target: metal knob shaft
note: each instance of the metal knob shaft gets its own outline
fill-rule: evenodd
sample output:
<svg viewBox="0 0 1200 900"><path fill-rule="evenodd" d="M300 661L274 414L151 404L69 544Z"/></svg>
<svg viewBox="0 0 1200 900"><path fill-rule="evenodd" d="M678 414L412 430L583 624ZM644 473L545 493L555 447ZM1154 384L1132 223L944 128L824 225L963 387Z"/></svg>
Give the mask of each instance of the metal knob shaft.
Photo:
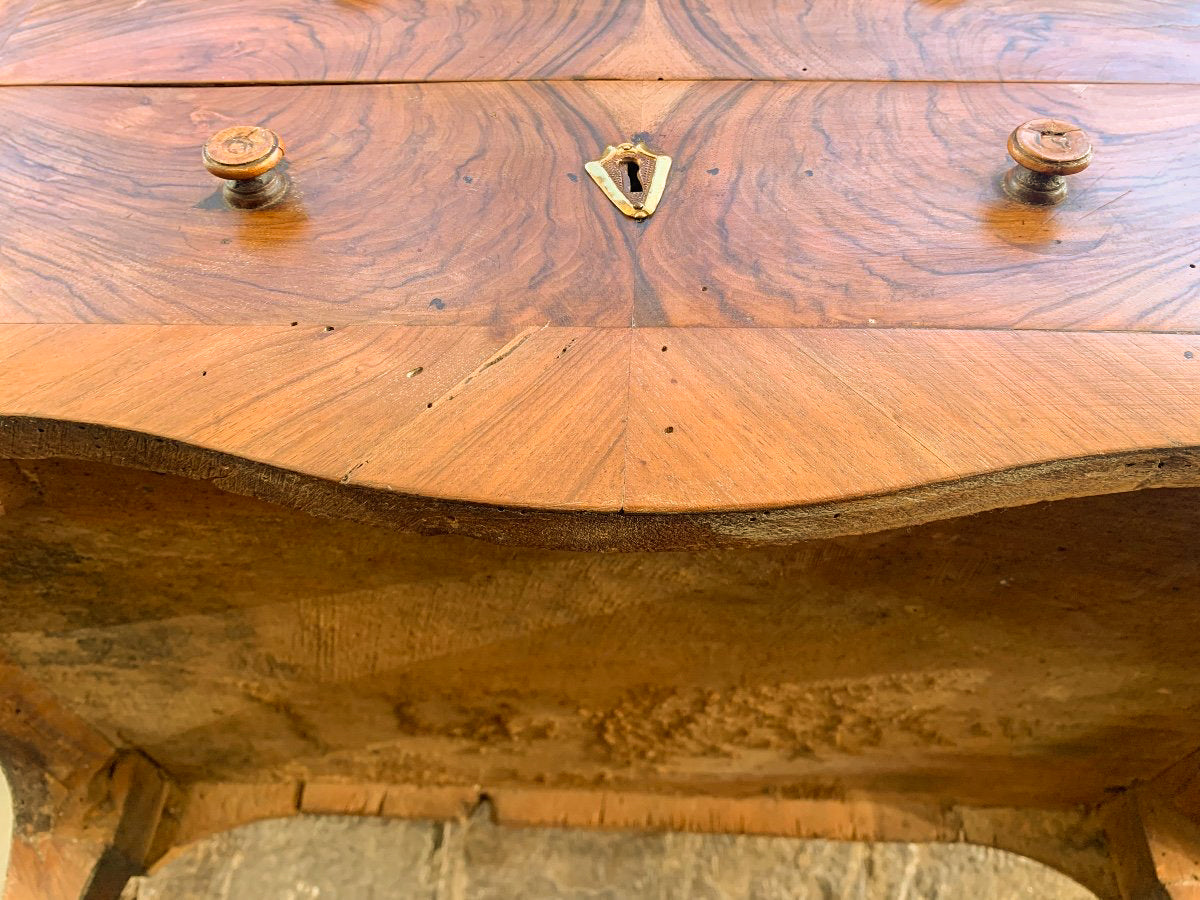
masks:
<svg viewBox="0 0 1200 900"><path fill-rule="evenodd" d="M232 206L244 209L255 209L271 205L281 199L288 187L287 177L275 168L284 157L284 148L277 134L270 130L259 126L234 126L216 133L205 144L203 150L204 165L210 173L225 180L224 199Z"/></svg>
<svg viewBox="0 0 1200 900"><path fill-rule="evenodd" d="M1025 203L1040 205L1052 205L1061 202L1067 196L1067 183L1064 176L1081 172L1090 164L1093 154L1092 144L1087 134L1077 125L1054 119L1037 119L1026 122L1014 130L1008 139L1008 153L1018 164L1005 175L1003 185L1005 192L1012 198Z"/></svg>

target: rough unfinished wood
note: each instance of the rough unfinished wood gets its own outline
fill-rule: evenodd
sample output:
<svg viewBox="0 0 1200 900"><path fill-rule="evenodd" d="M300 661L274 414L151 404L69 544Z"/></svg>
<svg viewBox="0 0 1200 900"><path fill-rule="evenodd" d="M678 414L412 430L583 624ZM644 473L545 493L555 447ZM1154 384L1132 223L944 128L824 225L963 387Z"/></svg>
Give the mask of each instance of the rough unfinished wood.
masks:
<svg viewBox="0 0 1200 900"><path fill-rule="evenodd" d="M1170 768L1200 743L1194 709L1200 689L1189 652L1200 580L1193 539L1200 524L1200 492L1174 490L1062 501L882 533L755 550L603 555L504 548L456 537L426 538L301 515L192 481L79 463L26 461L6 464L0 521L0 635L13 662L117 747L140 747L184 792L151 843L157 850L247 821L302 811L445 817L487 793L511 823L659 827L883 840L966 840L1015 850L1049 862L1111 898L1117 892L1106 843L1111 821L1088 812ZM1192 809L1194 783L1173 779L1171 803Z"/></svg>
<svg viewBox="0 0 1200 900"><path fill-rule="evenodd" d="M6 600L0 630L13 661L102 730L143 749L170 774L187 780L354 775L367 782L640 786L723 795L848 796L863 792L1008 805L1083 805L1164 769L1200 744L1200 726L1188 711L1200 689L1186 649L1200 576L1192 541L1200 508L1195 491L1158 491L1058 502L890 532L753 551L598 555L504 548L456 537L424 538L302 515L185 480L75 463L29 462L6 474L27 496L7 504L3 519Z"/></svg>
<svg viewBox="0 0 1200 900"><path fill-rule="evenodd" d="M137 752L121 751L79 716L65 709L59 699L14 665L0 659L0 756L13 791L14 837L3 891L5 900L58 900L62 898L116 900L129 876L145 872L148 861L160 857L167 847L154 844L171 787L163 773ZM16 501L14 491L0 489L1 508ZM15 573L0 559L5 582ZM7 594L7 583L0 591Z"/></svg>
<svg viewBox="0 0 1200 900"><path fill-rule="evenodd" d="M1200 895L1200 752L1192 754L1163 771L1133 786L1101 810L1101 819L1106 822L1107 842L1113 849L1116 876L1123 898L1131 900L1193 900Z"/></svg>
<svg viewBox="0 0 1200 900"><path fill-rule="evenodd" d="M1048 81L1197 81L1200 65L1193 51L1200 14L1191 0L1041 0L1035 8L1019 0L981 4L915 0L848 0L797 4L774 0L548 0L534 3L389 0L332 4L314 0L161 0L149 5L117 0L40 0L32 5L18 2L11 18L20 22L0 57L0 82L17 83L380 81L539 79L693 79L716 78Z"/></svg>

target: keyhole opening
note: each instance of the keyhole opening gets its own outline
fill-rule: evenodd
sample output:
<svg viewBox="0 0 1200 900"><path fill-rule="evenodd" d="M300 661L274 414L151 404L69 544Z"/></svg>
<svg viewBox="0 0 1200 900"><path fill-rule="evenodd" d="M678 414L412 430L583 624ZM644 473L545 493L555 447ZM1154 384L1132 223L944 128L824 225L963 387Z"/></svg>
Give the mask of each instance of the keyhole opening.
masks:
<svg viewBox="0 0 1200 900"><path fill-rule="evenodd" d="M643 188L639 175L640 165L636 159L630 158L623 161L623 163L626 173L627 188L629 193L642 192Z"/></svg>

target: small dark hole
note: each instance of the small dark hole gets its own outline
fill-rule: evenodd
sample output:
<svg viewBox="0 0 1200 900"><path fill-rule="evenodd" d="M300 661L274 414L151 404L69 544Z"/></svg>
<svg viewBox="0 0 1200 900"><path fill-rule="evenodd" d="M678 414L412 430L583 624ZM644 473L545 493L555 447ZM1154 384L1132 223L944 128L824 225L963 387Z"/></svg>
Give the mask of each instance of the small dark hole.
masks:
<svg viewBox="0 0 1200 900"><path fill-rule="evenodd" d="M206 370L201 372L202 377L206 376L207 374Z"/></svg>
<svg viewBox="0 0 1200 900"><path fill-rule="evenodd" d="M701 289L702 292L707 292L708 288L707 286L702 286Z"/></svg>
<svg viewBox="0 0 1200 900"><path fill-rule="evenodd" d="M334 326L327 326L329 325L325 326L323 330L326 332L330 332L335 331Z"/></svg>
<svg viewBox="0 0 1200 900"><path fill-rule="evenodd" d="M630 193L643 192L643 187L639 177L640 165L636 159L627 159L622 162L626 172L627 189Z"/></svg>
<svg viewBox="0 0 1200 900"><path fill-rule="evenodd" d="M661 349L662 352L667 352L668 348L668 347L664 345Z"/></svg>
<svg viewBox="0 0 1200 900"><path fill-rule="evenodd" d="M673 426L668 426L664 429L665 433L670 434L674 432L674 430Z"/></svg>
<svg viewBox="0 0 1200 900"><path fill-rule="evenodd" d="M427 408L432 408L433 404L434 403L431 402L427 403Z"/></svg>
<svg viewBox="0 0 1200 900"><path fill-rule="evenodd" d="M1198 268L1197 267L1196 264L1189 264L1189 268L1194 269Z"/></svg>
<svg viewBox="0 0 1200 900"><path fill-rule="evenodd" d="M291 327L296 327L298 324L298 322L294 321L290 323L291 325Z"/></svg>

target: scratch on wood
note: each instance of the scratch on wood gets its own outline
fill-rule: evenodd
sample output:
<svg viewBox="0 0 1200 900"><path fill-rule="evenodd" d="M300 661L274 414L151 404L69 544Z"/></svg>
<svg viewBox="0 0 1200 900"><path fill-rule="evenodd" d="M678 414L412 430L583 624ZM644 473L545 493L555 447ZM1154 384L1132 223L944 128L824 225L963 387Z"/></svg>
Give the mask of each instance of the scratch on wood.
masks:
<svg viewBox="0 0 1200 900"><path fill-rule="evenodd" d="M433 409L457 396L464 389L477 377L490 368L498 364L511 355L518 349L534 334L548 327L549 323L541 326L531 326L523 330L507 343L498 349L495 353L443 395L427 405L427 409Z"/></svg>
<svg viewBox="0 0 1200 900"><path fill-rule="evenodd" d="M1079 221L1088 217L1094 213L1116 202L1131 193L1133 189L1130 189L1104 203L1080 217Z"/></svg>

